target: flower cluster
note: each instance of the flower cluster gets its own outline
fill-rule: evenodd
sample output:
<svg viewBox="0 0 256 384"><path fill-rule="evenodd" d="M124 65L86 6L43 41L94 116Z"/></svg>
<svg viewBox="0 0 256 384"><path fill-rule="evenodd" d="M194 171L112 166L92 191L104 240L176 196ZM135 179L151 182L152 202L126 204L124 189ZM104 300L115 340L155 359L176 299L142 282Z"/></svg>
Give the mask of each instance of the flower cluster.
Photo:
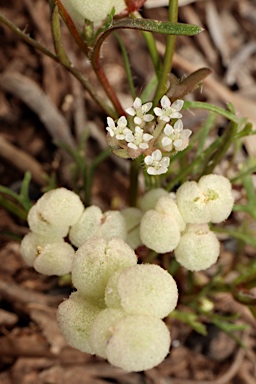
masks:
<svg viewBox="0 0 256 384"><path fill-rule="evenodd" d="M180 112L183 106L183 100L177 100L172 103L165 94L160 101L161 107L156 107L151 111L153 104L150 102L143 104L140 98L136 98L131 108L125 109L128 117L122 116L115 122L112 118L108 117L106 129L108 133L107 138L110 145L114 149L114 153L122 157L135 159L142 154L144 155L144 163L149 175L159 175L167 172L170 162L170 156L185 149L189 143L189 138L192 132L188 129L183 129L183 124L181 120L182 115Z"/></svg>

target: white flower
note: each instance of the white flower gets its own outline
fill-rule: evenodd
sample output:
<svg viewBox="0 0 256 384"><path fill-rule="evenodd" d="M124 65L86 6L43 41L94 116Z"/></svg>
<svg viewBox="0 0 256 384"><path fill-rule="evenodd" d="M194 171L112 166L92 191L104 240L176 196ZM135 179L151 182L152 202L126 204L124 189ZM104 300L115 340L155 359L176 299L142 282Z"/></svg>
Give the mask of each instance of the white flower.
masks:
<svg viewBox="0 0 256 384"><path fill-rule="evenodd" d="M129 135L133 132L128 128L127 127L127 119L124 117L126 116L122 116L118 119L117 123L117 127L114 121L111 117L107 117L107 121L108 125L106 128L106 129L109 133L111 137L116 137L117 140L125 140L127 135Z"/></svg>
<svg viewBox="0 0 256 384"><path fill-rule="evenodd" d="M140 125L144 122L149 122L153 120L154 118L155 117L151 114L147 114L147 112L151 109L153 104L150 102L143 104L142 103L141 99L137 97L134 102L133 105L133 107L126 109L126 111L129 115L134 116L134 123L138 125Z"/></svg>
<svg viewBox="0 0 256 384"><path fill-rule="evenodd" d="M162 138L161 143L164 148L166 151L170 151L174 148L175 151L181 151L185 149L188 145L189 144L189 140L188 140L192 132L191 130L187 129L183 130L183 124L181 120L177 120L173 127L169 124L166 124L165 128L164 129L164 134L165 134Z"/></svg>
<svg viewBox="0 0 256 384"><path fill-rule="evenodd" d="M165 94L160 101L162 108L156 107L154 110L155 115L159 117L159 119L164 121L169 122L171 118L180 118L183 116L178 112L182 109L184 102L183 100L176 100L172 105L169 99Z"/></svg>
<svg viewBox="0 0 256 384"><path fill-rule="evenodd" d="M126 135L126 140L128 143L128 147L132 149L137 149L139 148L144 150L148 148L149 148L148 142L153 138L153 136L147 133L144 133L143 129L142 129L138 126L135 127L135 131L133 134L131 130L130 133Z"/></svg>
<svg viewBox="0 0 256 384"><path fill-rule="evenodd" d="M151 153L152 154L145 157L144 161L147 166L148 166L147 170L148 174L153 175L158 175L166 173L168 169L168 167L170 163L170 159L167 157L162 157L162 152L158 149Z"/></svg>

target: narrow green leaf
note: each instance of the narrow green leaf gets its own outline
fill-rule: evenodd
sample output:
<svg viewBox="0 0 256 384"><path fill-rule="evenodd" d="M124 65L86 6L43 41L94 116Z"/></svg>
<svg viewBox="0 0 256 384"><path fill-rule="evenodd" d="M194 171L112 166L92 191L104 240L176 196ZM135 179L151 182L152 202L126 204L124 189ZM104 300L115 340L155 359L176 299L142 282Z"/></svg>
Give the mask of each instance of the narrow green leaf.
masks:
<svg viewBox="0 0 256 384"><path fill-rule="evenodd" d="M116 22L109 30L114 29L136 29L144 31L152 32L169 35L176 35L191 36L199 34L203 29L195 25L182 23L173 23L166 21L161 21L149 19L132 19L124 19Z"/></svg>
<svg viewBox="0 0 256 384"><path fill-rule="evenodd" d="M207 334L207 330L205 325L198 320L198 316L196 314L187 312L183 312L176 310L175 310L168 315L169 318L174 318L184 323L189 325L193 329L200 334L205 335Z"/></svg>

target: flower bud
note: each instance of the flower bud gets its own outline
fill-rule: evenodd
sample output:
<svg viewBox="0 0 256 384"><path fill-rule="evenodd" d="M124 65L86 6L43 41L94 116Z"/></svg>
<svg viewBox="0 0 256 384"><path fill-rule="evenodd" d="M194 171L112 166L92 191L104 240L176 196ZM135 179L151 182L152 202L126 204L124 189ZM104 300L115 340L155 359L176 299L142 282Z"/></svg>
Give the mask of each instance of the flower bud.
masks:
<svg viewBox="0 0 256 384"><path fill-rule="evenodd" d="M168 196L168 192L165 190L161 188L157 188L150 190L140 199L139 204L139 208L143 211L145 212L149 210L154 209L156 204L160 197L164 196Z"/></svg>
<svg viewBox="0 0 256 384"><path fill-rule="evenodd" d="M171 252L177 246L180 239L180 233L179 226L176 220L171 216L166 214L162 214L153 210L148 210L143 216L141 222L140 229L140 233L141 239L144 245L158 253L162 253Z"/></svg>
<svg viewBox="0 0 256 384"><path fill-rule="evenodd" d="M162 318L166 317L176 307L178 298L178 292L176 282L168 272L157 265L149 264L139 264L141 265L136 265L119 272L118 276L113 278L115 280L110 279L105 292L105 301L107 305L112 301L118 305L118 295L121 308L128 314L142 314ZM112 284L116 282L116 287ZM114 298L110 299L113 294Z"/></svg>
<svg viewBox="0 0 256 384"><path fill-rule="evenodd" d="M189 270L193 271L197 271L204 270L215 264L218 258L220 251L220 245L218 240L216 236L209 228L207 224L201 225L195 225L191 224L182 235L179 243L174 252L176 259L182 266Z"/></svg>
<svg viewBox="0 0 256 384"><path fill-rule="evenodd" d="M104 358L107 358L106 351L107 344L109 340L113 333L114 326L118 323L119 320L127 315L122 310L110 308L105 308L107 309L102 310L95 319L92 325L89 336L89 342L92 348L97 355Z"/></svg>
<svg viewBox="0 0 256 384"><path fill-rule="evenodd" d="M67 300L63 301L58 307L57 316L58 325L68 344L77 349L83 352L94 354L94 351L88 341L89 333L96 316L100 313L101 309L92 304L87 300L76 292L73 292Z"/></svg>
<svg viewBox="0 0 256 384"><path fill-rule="evenodd" d="M108 240L101 238L92 238L87 241L77 250L72 267L72 282L79 292L86 297L95 298L103 298L104 296L106 286L110 276L115 272L127 268L136 264L137 262L137 257L133 250L121 239L115 238Z"/></svg>
<svg viewBox="0 0 256 384"><path fill-rule="evenodd" d="M161 363L169 352L170 342L170 334L168 329L163 321L154 317L142 315L130 315L119 320L113 329L113 334L109 339L106 348L106 353L108 361L113 365L121 368L127 371L137 372L153 368L155 366Z"/></svg>
<svg viewBox="0 0 256 384"><path fill-rule="evenodd" d="M232 187L230 181L225 177L220 175L212 174L202 176L198 183L198 186L205 196L207 202L207 206L210 212L211 218L211 223L219 223L227 219L231 212L234 204L234 198L232 194Z"/></svg>
<svg viewBox="0 0 256 384"><path fill-rule="evenodd" d="M89 0L61 0L61 1L71 16L75 23L82 27L85 19L87 19L93 22L99 22L105 19L111 11L114 6L116 14L120 13L126 9L126 5L124 0L99 0L95 1Z"/></svg>

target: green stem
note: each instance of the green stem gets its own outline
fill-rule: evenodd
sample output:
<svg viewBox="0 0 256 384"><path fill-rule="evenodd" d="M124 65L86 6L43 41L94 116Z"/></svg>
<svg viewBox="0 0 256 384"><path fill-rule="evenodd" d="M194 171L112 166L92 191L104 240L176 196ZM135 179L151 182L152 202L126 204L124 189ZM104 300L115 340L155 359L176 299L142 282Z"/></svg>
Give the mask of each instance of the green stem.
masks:
<svg viewBox="0 0 256 384"><path fill-rule="evenodd" d="M83 86L88 92L92 98L102 109L109 116L113 118L117 118L118 117L115 111L106 104L95 92L95 87L92 86L86 77L82 75L80 71L71 64L69 65L62 63L58 57L52 52L21 30L13 23L8 19L1 14L0 15L0 21L7 26L18 36L24 41L35 48L39 51L45 55L49 57L56 62L62 64Z"/></svg>
<svg viewBox="0 0 256 384"><path fill-rule="evenodd" d="M160 60L159 55L157 49L155 40L151 32L143 31L141 31L142 34L147 45L154 69L156 74L158 75L160 64ZM136 18L137 19L141 19L142 17L139 12L134 12L134 13L129 16Z"/></svg>
<svg viewBox="0 0 256 384"><path fill-rule="evenodd" d="M84 196L84 200L85 206L91 205L90 204L91 196L93 180L94 174L96 169L111 153L111 149L107 148L105 151L101 152L99 156L92 162L88 170L85 169L85 178L84 183L85 187ZM86 174L87 172L87 176L86 178Z"/></svg>
<svg viewBox="0 0 256 384"><path fill-rule="evenodd" d="M140 167L141 157L138 158L130 162L130 181L129 200L129 205L132 207L136 207L137 203L138 193L138 181L139 171Z"/></svg>
<svg viewBox="0 0 256 384"><path fill-rule="evenodd" d="M67 11L63 5L60 0L53 0L55 5L56 5L61 16L68 28L71 35L83 53L84 53L87 57L89 52L87 44L84 42L76 28L76 27L73 21Z"/></svg>
<svg viewBox="0 0 256 384"><path fill-rule="evenodd" d="M233 142L236 134L237 132L238 124L231 122L230 127L226 132L222 141L222 145L213 153L204 169L203 169L201 174L200 176L212 173L212 172L216 166L220 163L222 159L226 154L230 146Z"/></svg>
<svg viewBox="0 0 256 384"><path fill-rule="evenodd" d="M114 32L115 37L117 40L121 50L123 57L126 73L128 82L130 89L131 94L134 100L136 97L136 93L132 76L132 74L129 59L126 48L122 40L119 36L117 32Z"/></svg>
<svg viewBox="0 0 256 384"><path fill-rule="evenodd" d="M60 22L59 15L59 10L57 5L54 5L51 16L51 23L53 40L55 51L60 61L61 62L67 66L70 66L71 64L66 54L62 43L61 34Z"/></svg>
<svg viewBox="0 0 256 384"><path fill-rule="evenodd" d="M160 73L158 86L156 90L153 102L153 106L156 106L163 94L165 94L167 90L167 81L168 75L171 71L172 67L172 62L175 48L176 38L175 34L167 36L166 47L163 65L161 69L161 73ZM178 0L169 0L169 21L175 23L177 22L178 18Z"/></svg>

